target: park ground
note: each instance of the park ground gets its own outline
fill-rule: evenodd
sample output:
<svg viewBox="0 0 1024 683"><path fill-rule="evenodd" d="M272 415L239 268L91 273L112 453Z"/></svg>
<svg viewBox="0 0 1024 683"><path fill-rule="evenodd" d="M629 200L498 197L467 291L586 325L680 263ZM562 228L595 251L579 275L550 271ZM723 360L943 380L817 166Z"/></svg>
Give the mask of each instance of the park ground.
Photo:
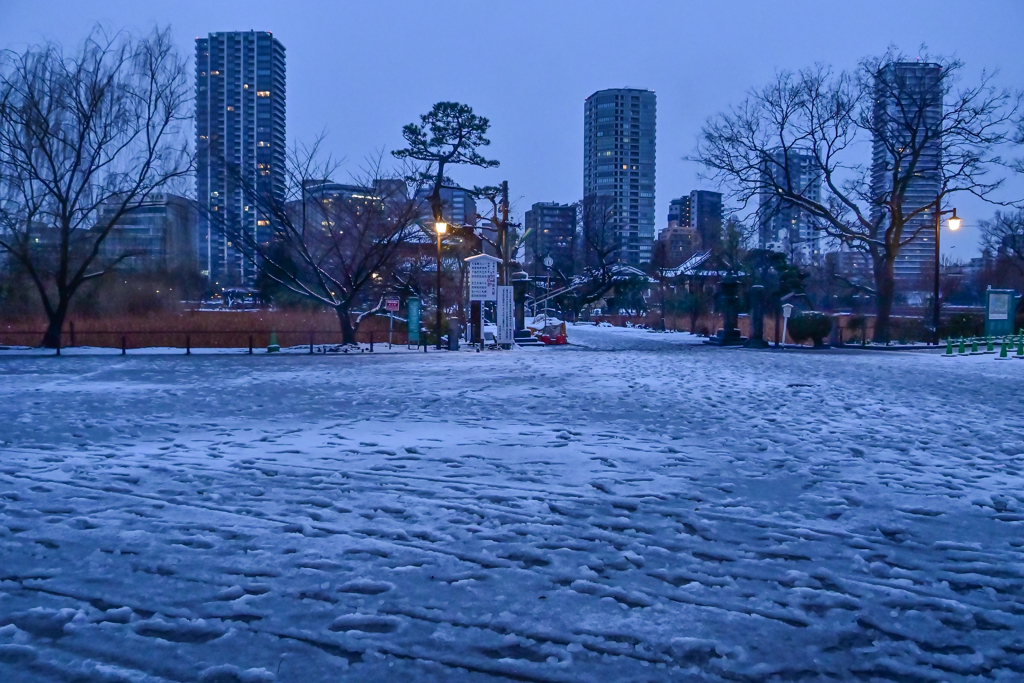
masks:
<svg viewBox="0 0 1024 683"><path fill-rule="evenodd" d="M1024 361L997 361L990 355L943 359L937 352L746 350L708 348L689 335L602 328L570 328L570 347L460 353L67 355L0 354L0 680L109 682L414 681L1020 681L1024 674L1024 429L1019 403Z"/></svg>

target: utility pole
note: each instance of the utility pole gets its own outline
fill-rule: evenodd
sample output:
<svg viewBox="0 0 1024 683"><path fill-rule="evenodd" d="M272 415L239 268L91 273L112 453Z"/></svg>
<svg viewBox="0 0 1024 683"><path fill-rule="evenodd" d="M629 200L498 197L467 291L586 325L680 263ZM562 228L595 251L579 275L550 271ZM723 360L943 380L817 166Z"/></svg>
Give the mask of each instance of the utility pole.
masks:
<svg viewBox="0 0 1024 683"><path fill-rule="evenodd" d="M508 181L502 181L501 188L501 202L500 206L501 214L501 220L499 240L502 250L502 285L506 286L510 284L510 262L508 232L509 210L508 185Z"/></svg>

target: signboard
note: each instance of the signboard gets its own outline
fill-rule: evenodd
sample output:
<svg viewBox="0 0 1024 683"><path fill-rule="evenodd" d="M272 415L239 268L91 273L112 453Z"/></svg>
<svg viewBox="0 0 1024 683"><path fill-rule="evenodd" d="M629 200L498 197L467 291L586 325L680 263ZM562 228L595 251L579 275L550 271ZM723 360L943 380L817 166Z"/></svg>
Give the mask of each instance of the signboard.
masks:
<svg viewBox="0 0 1024 683"><path fill-rule="evenodd" d="M994 292L989 294L988 318L991 320L1007 320L1009 311L1010 294L1001 292L999 293Z"/></svg>
<svg viewBox="0 0 1024 683"><path fill-rule="evenodd" d="M1011 335L1015 332L1014 326L1019 298L1014 290L1002 289L987 289L986 296L985 336L1000 336Z"/></svg>
<svg viewBox="0 0 1024 683"><path fill-rule="evenodd" d="M469 267L469 301L495 301L497 297L497 266L499 259L486 255L479 255L465 259Z"/></svg>
<svg viewBox="0 0 1024 683"><path fill-rule="evenodd" d="M408 311L408 345L418 345L420 341L420 300L416 297L411 297L408 301L407 305Z"/></svg>
<svg viewBox="0 0 1024 683"><path fill-rule="evenodd" d="M496 293L497 297L497 323L498 331L496 342L500 344L509 344L513 343L515 330L515 306L513 290L513 286L499 286Z"/></svg>
<svg viewBox="0 0 1024 683"><path fill-rule="evenodd" d="M387 311L394 312L400 309L400 297L388 297L385 302L385 308Z"/></svg>

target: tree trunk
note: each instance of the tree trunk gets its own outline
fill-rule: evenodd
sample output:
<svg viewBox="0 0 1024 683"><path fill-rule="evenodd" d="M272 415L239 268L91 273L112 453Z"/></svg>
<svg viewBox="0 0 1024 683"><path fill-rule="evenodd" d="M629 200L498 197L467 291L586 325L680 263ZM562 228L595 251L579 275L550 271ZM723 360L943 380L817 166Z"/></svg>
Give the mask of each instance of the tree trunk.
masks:
<svg viewBox="0 0 1024 683"><path fill-rule="evenodd" d="M68 302L62 300L49 316L48 314L48 325L42 340L42 346L46 348L59 348L61 344L62 329L68 310Z"/></svg>
<svg viewBox="0 0 1024 683"><path fill-rule="evenodd" d="M356 329L352 324L350 315L347 306L339 306L335 309L338 316L342 335L342 343L346 345L351 344L356 344Z"/></svg>
<svg viewBox="0 0 1024 683"><path fill-rule="evenodd" d="M877 310L873 335L873 342L885 344L890 341L890 319L894 296L895 283L894 278L894 259L884 255L875 265L876 305Z"/></svg>

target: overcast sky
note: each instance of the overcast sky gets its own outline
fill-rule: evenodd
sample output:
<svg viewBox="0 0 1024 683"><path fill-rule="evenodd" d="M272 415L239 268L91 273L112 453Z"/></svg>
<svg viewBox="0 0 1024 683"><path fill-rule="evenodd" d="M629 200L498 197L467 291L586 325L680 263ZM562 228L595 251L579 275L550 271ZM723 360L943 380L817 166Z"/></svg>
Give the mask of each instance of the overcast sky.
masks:
<svg viewBox="0 0 1024 683"><path fill-rule="evenodd" d="M489 155L502 161L499 169L455 172L461 184L493 184L508 179L517 215L537 201L572 202L582 197L583 99L598 89L627 86L653 89L658 95L656 229L665 225L668 201L695 188L716 189L696 176L699 168L681 158L691 152L703 121L782 69L797 69L820 61L845 69L893 44L912 54L925 44L932 53L963 58L969 75L998 68L1003 85L1024 88L1024 0L858 0L852 2L829 0L577 1L542 0L434 1L250 0L243 2L208 0L0 0L0 46L15 50L47 38L76 45L96 22L137 30L169 24L186 55L194 56L194 38L218 31L270 30L287 48L288 141L307 140L326 128L332 150L347 160L348 172L355 174L365 156L402 146L401 128L440 100L460 100L491 120ZM945 242L955 259L977 254L975 223L994 211L986 204L961 200L957 204L965 229ZM1009 192L1024 197L1024 180L1014 179Z"/></svg>

